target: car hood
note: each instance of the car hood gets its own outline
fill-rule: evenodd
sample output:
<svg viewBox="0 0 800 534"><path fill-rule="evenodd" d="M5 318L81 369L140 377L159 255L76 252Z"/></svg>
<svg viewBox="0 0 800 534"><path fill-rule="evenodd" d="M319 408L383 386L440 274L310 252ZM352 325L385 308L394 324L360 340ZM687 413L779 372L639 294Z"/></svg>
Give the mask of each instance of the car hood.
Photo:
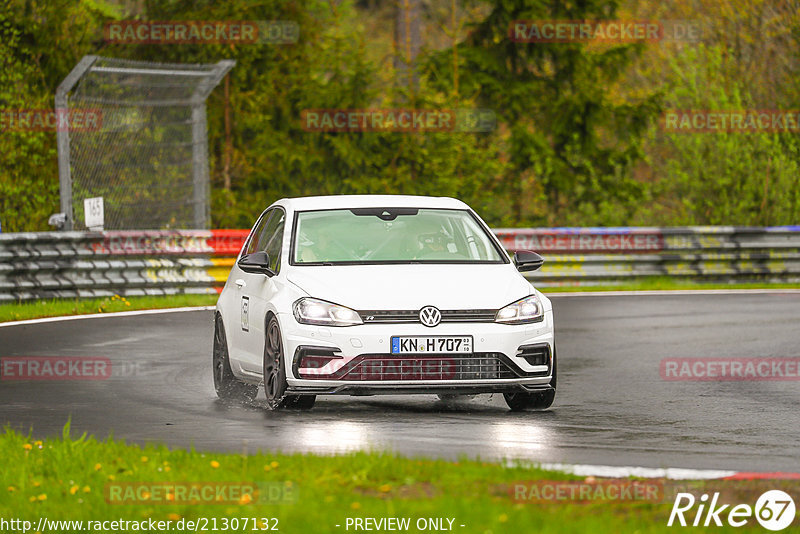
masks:
<svg viewBox="0 0 800 534"><path fill-rule="evenodd" d="M532 293L531 285L509 264L471 265L458 264L438 265L413 264L409 265L393 265L309 266L295 267L287 276L288 280L311 296L359 310L415 310L431 304L441 309L497 309Z"/></svg>

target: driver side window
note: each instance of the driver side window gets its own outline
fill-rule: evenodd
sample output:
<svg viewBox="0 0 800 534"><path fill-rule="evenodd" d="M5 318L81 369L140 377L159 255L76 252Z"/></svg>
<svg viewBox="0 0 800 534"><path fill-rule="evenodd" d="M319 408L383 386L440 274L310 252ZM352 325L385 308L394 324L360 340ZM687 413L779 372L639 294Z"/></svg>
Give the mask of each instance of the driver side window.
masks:
<svg viewBox="0 0 800 534"><path fill-rule="evenodd" d="M276 209L273 214L265 230L266 239L263 250L266 251L270 259L270 267L275 273L279 272L281 261L281 253L283 238L283 234L285 219L285 213L281 209Z"/></svg>
<svg viewBox="0 0 800 534"><path fill-rule="evenodd" d="M252 233L246 249L244 253L248 255L263 249L259 247L259 243L263 238L267 224L274 211L275 210L270 210L263 215L254 229Z"/></svg>
<svg viewBox="0 0 800 534"><path fill-rule="evenodd" d="M270 268L276 273L279 271L281 262L280 260L283 238L283 233L285 222L285 212L281 209L276 208L265 213L254 232L245 252L249 254L260 251L266 251L270 260Z"/></svg>

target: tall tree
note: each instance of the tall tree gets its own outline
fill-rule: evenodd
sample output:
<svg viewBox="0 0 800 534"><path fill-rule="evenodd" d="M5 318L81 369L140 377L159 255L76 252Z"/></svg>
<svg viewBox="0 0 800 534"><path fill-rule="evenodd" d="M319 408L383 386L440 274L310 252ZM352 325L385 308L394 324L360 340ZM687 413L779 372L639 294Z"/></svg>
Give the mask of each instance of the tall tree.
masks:
<svg viewBox="0 0 800 534"><path fill-rule="evenodd" d="M416 68L416 59L420 51L422 41L421 34L421 0L396 0L396 13L394 33L395 58L394 65L398 84L406 89L413 100L413 96L416 92L419 80Z"/></svg>
<svg viewBox="0 0 800 534"><path fill-rule="evenodd" d="M459 86L461 94L477 96L479 102L495 111L503 125L510 165L502 181L496 184L495 192L509 194L513 200L512 221L518 223L562 224L579 222L579 215L619 215L610 218L624 219L625 208L633 208L644 193L641 185L631 178L631 169L641 156L641 135L659 111L658 95L647 95L634 102L614 100L612 88L623 80L625 69L640 49L641 44L514 42L508 35L512 22L523 20L609 20L615 17L618 2L611 0L584 0L566 3L556 0L496 0L490 13L458 47L463 61L459 76ZM453 83L445 64L451 53L442 53L434 60L432 69L440 74L439 84Z"/></svg>

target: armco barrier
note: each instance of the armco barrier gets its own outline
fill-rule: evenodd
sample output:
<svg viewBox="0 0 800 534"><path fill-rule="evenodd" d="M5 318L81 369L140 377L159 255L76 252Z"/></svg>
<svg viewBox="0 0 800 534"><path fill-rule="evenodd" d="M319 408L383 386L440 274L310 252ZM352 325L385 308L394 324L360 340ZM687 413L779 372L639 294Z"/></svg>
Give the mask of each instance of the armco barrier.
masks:
<svg viewBox="0 0 800 534"><path fill-rule="evenodd" d="M494 231L509 251L535 250L546 258L544 268L528 277L542 287L571 285L620 284L635 277L652 276L666 276L703 281L725 281L733 283L747 281L800 282L800 226L762 227L726 227L669 227L516 229L499 229Z"/></svg>
<svg viewBox="0 0 800 534"><path fill-rule="evenodd" d="M47 298L152 295L187 293L213 293L221 287L247 235L247 230L126 231L0 234L0 301L26 300ZM568 285L616 284L643 276L668 276L698 280L800 282L800 226L781 227L579 228L529 229L499 229L495 231L508 251L535 250L546 258L544 268L528 276L540 287L554 287Z"/></svg>
<svg viewBox="0 0 800 534"><path fill-rule="evenodd" d="M6 301L72 297L102 297L117 294L128 296L191 293L215 293L223 284L247 232L239 230L214 231L113 231L99 233L81 232L0 234L0 301Z"/></svg>

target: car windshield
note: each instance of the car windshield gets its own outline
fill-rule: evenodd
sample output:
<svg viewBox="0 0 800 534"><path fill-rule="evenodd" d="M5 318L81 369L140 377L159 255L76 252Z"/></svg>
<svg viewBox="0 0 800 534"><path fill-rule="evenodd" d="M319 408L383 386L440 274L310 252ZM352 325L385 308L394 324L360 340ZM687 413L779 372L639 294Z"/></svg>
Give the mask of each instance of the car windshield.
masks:
<svg viewBox="0 0 800 534"><path fill-rule="evenodd" d="M503 263L504 259L487 232L467 210L407 208L357 208L298 212L295 227L293 260L295 264L444 263Z"/></svg>

